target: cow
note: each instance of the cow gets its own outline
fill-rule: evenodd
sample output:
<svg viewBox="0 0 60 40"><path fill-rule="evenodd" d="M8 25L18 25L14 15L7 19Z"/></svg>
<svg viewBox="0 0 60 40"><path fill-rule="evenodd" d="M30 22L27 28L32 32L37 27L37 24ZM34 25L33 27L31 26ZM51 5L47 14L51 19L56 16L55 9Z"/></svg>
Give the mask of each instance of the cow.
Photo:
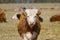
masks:
<svg viewBox="0 0 60 40"><path fill-rule="evenodd" d="M19 22L17 28L18 28L18 32L23 39L24 40L30 40L28 39L33 40L37 40L38 36L40 33L41 27L40 22L42 21L39 21L43 19L39 18L41 14L40 10L36 9L27 9L22 11L21 10L20 14L16 13L18 15L15 15L13 19L16 18L14 19L19 19ZM20 15L19 16L19 17L16 16ZM23 14L23 18L22 16Z"/></svg>
<svg viewBox="0 0 60 40"><path fill-rule="evenodd" d="M50 18L50 22L53 22L60 21L60 15L54 15Z"/></svg>
<svg viewBox="0 0 60 40"><path fill-rule="evenodd" d="M0 9L0 22L7 22L6 19L6 13L5 15L4 10Z"/></svg>

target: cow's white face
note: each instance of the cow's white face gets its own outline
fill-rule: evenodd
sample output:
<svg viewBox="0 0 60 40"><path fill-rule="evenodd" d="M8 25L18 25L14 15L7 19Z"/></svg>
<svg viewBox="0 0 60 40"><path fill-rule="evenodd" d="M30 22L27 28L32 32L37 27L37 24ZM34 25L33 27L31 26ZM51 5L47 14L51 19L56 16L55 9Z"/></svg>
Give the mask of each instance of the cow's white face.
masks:
<svg viewBox="0 0 60 40"><path fill-rule="evenodd" d="M27 20L29 25L32 26L36 23L36 15L38 10L36 9L26 9L25 11L27 15Z"/></svg>

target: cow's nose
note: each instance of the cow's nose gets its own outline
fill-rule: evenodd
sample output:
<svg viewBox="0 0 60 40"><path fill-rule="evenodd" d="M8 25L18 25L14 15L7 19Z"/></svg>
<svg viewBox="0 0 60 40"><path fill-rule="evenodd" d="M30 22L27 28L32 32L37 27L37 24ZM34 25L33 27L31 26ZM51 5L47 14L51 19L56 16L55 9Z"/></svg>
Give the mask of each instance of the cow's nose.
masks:
<svg viewBox="0 0 60 40"><path fill-rule="evenodd" d="M30 25L32 26L34 23L35 22L31 22Z"/></svg>

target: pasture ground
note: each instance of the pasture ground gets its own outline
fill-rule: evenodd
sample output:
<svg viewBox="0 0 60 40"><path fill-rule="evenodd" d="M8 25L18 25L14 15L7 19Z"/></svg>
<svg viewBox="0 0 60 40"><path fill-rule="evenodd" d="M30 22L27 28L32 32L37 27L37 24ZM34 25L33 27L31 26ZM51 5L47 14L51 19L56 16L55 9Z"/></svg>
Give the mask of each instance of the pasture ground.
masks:
<svg viewBox="0 0 60 40"><path fill-rule="evenodd" d="M42 3L40 4L33 4L38 8L44 8L42 9L41 10L41 14L42 12L41 17L43 18L43 22L41 24L41 30L40 35L39 35L37 40L60 40L60 22L51 22L53 23L49 22L49 18L53 15L58 14L60 14L60 4L58 3L52 4L54 3L49 4L51 3L44 4ZM16 4L0 4L0 8L8 10L4 13L6 13L6 15L8 22L6 23L2 22L4 23L0 23L0 40L21 40L21 38L18 33L17 28L18 20L14 20L11 18L16 12L12 10L16 7ZM19 4L20 6L25 4ZM50 9L50 8L54 8L55 9ZM47 8L49 9L44 9ZM28 5L28 4L27 3L27 5Z"/></svg>

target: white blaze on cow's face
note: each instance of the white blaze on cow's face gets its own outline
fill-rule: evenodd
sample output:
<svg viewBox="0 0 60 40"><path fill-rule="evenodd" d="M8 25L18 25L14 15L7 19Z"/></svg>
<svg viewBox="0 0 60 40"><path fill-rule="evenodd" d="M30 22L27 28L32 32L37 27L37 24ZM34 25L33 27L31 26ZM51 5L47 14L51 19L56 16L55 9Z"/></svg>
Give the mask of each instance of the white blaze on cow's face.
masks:
<svg viewBox="0 0 60 40"><path fill-rule="evenodd" d="M37 9L26 9L25 11L27 15L27 20L29 25L34 25L36 22L36 15L38 11Z"/></svg>

